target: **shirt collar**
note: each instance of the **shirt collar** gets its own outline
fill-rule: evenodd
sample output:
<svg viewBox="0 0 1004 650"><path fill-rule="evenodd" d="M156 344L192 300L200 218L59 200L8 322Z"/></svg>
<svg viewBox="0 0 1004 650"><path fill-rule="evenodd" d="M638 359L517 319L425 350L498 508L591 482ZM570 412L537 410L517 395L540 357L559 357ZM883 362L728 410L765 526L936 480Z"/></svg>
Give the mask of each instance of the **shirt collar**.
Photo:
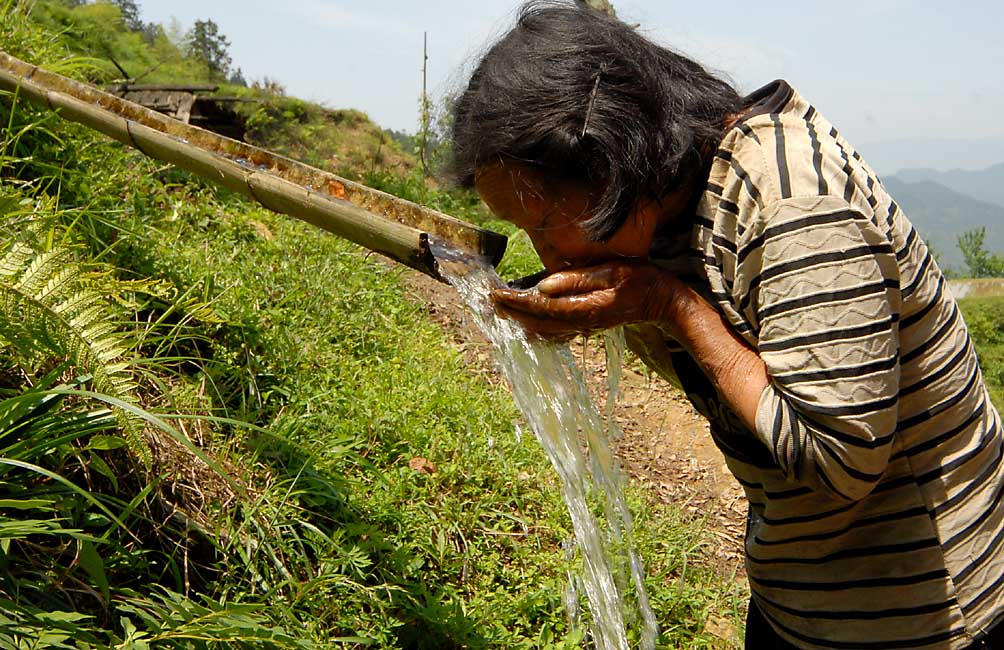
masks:
<svg viewBox="0 0 1004 650"><path fill-rule="evenodd" d="M742 122L758 115L776 113L780 113L795 93L793 89L785 80L775 80L743 98L742 105L747 109L742 115L738 122Z"/></svg>

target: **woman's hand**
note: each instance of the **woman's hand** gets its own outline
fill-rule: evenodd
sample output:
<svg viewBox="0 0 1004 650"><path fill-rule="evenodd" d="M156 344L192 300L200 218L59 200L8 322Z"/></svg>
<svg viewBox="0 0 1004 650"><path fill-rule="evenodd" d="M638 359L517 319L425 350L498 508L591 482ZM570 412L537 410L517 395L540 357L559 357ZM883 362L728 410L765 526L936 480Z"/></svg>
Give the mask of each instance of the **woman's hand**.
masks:
<svg viewBox="0 0 1004 650"><path fill-rule="evenodd" d="M612 262L589 268L559 272L542 280L535 290L525 291L498 289L491 294L501 314L517 320L530 331L546 338L562 340L582 334L630 323L654 323L665 333L683 345L749 430L755 430L757 406L762 393L769 383L766 367L756 351L735 332L713 306L671 274L650 263L634 262Z"/></svg>
<svg viewBox="0 0 1004 650"><path fill-rule="evenodd" d="M592 267L559 272L542 280L535 289L524 291L501 289L493 290L492 297L501 314L519 321L526 329L542 337L562 340L626 324L644 322L660 322L672 328L672 324L666 321L668 308L687 287L671 274L650 263L635 261L615 261Z"/></svg>

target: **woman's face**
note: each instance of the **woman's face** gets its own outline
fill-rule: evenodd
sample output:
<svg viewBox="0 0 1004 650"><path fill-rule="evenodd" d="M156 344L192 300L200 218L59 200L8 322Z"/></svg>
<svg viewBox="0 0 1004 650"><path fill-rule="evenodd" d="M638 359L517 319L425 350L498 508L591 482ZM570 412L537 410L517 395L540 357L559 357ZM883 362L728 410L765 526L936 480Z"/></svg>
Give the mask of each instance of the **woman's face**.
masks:
<svg viewBox="0 0 1004 650"><path fill-rule="evenodd" d="M591 240L578 224L588 215L592 197L589 188L577 183L547 178L537 169L522 163L506 161L483 167L476 176L476 189L495 216L512 223L527 232L545 268L552 273L565 268L582 267L622 258L647 259L652 239L659 222L660 212L654 202L641 201L621 228L610 238L602 242Z"/></svg>

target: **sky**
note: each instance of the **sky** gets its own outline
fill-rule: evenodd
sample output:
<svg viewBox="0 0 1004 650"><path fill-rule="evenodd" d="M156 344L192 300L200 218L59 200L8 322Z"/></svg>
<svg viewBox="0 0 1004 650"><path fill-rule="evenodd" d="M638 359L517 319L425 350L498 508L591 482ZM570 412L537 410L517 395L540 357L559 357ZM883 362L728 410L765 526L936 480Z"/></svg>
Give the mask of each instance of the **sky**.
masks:
<svg viewBox="0 0 1004 650"><path fill-rule="evenodd" d="M741 91L751 91L776 78L786 79L808 99L868 158L873 151L872 164L885 174L909 166L981 168L1004 160L1004 4L996 0L961 0L957 3L922 0L843 0L836 2L612 0L620 16L654 41L691 56L734 82ZM412 132L417 129L422 77L423 32L429 35L429 90L437 98L462 86L464 74L487 44L512 25L519 2L508 0L138 0L144 20L176 25L186 31L196 19L213 19L231 42L231 55L248 79L274 78L284 84L290 94L335 108L360 108L382 127Z"/></svg>

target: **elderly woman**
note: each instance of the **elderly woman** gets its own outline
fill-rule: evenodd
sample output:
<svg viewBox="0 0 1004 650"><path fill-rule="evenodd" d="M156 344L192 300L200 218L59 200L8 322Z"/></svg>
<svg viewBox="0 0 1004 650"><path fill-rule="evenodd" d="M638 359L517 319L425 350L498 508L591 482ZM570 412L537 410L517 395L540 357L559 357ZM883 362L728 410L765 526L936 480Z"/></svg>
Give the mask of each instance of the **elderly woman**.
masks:
<svg viewBox="0 0 1004 650"><path fill-rule="evenodd" d="M1001 419L988 397L966 326L926 245L871 169L816 108L781 80L744 97L693 61L653 44L624 23L571 3L525 5L516 26L484 55L455 107L453 172L462 184L476 188L493 212L526 230L550 275L530 291L500 290L493 296L501 311L541 335L562 338L626 324L632 349L653 369L681 387L710 423L712 435L750 502L745 560L752 593L747 625L747 648L1004 648L1004 478Z"/></svg>

